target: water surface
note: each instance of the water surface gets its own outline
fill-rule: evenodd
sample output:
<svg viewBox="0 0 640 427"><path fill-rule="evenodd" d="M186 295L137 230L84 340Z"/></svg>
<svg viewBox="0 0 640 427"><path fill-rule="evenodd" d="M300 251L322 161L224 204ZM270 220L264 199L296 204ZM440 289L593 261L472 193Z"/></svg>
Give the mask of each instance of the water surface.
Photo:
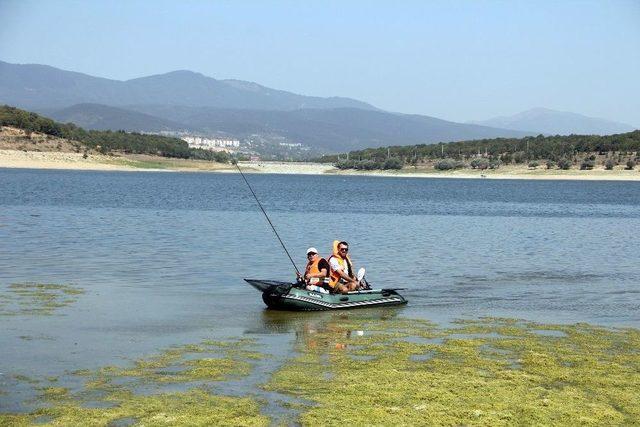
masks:
<svg viewBox="0 0 640 427"><path fill-rule="evenodd" d="M241 178L236 174L0 170L0 286L25 282L73 284L86 290L77 303L52 316L0 316L0 379L7 389L7 375L60 375L66 371L123 362L165 347L213 337L255 336L285 357L299 327L323 320L328 314L295 314L266 312L259 294L242 281L243 276L290 280L294 271ZM545 322L587 322L611 326L640 326L640 260L637 237L640 226L640 182L622 182L430 179L277 175L251 175L247 176L301 269L306 247L315 246L327 256L333 239L349 240L356 265L367 267L368 277L375 286L407 287L408 307L383 311L392 315L427 318L439 323L458 318L505 316ZM0 411L19 407L20 395L0 398Z"/></svg>

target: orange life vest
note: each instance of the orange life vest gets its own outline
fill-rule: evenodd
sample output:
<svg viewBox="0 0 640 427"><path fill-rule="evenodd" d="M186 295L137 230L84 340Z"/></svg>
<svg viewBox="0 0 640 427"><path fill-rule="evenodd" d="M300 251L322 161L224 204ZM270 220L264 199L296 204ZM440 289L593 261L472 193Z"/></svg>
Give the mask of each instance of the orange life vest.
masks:
<svg viewBox="0 0 640 427"><path fill-rule="evenodd" d="M351 273L351 277L353 277L353 264L349 255L347 253L346 258L342 257L338 251L338 248L340 241L336 240L333 243L333 253L329 259L329 263L331 266L331 259L335 258L341 266L342 270L348 274ZM333 288L342 280L343 280L338 272L332 269L331 268L330 275L330 281L329 285Z"/></svg>
<svg viewBox="0 0 640 427"><path fill-rule="evenodd" d="M318 257L315 261L311 261L306 264L305 274L309 274L316 277L312 277L309 280L309 284L318 284L327 281L325 277L318 277L317 276L322 273L318 267L320 262L324 258Z"/></svg>

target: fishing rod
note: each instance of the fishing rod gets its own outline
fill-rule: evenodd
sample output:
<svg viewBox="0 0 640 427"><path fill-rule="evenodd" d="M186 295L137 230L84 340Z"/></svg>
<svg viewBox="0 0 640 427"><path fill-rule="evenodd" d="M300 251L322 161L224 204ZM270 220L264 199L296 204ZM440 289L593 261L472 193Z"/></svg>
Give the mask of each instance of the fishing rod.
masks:
<svg viewBox="0 0 640 427"><path fill-rule="evenodd" d="M274 233L275 234L295 269L297 274L300 276L301 274L290 254L287 249L284 243L280 237L274 226L251 186L243 173L240 168L238 162L234 159L234 163L251 192L261 210L266 218Z"/></svg>

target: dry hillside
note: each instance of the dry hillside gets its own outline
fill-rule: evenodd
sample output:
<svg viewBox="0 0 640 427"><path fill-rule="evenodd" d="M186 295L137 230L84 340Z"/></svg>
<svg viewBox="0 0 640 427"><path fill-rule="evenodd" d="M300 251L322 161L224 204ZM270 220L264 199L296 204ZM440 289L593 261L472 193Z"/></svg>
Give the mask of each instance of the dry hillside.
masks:
<svg viewBox="0 0 640 427"><path fill-rule="evenodd" d="M86 148L80 142L55 137L37 132L30 132L18 128L6 126L0 127L0 150L13 150L43 152L73 152L75 153L84 152Z"/></svg>

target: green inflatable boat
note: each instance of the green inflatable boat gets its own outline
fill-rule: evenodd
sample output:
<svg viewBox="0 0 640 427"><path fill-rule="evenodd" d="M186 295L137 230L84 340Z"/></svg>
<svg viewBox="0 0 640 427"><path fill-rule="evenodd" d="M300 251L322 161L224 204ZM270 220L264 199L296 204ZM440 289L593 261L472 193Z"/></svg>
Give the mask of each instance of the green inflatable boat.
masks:
<svg viewBox="0 0 640 427"><path fill-rule="evenodd" d="M400 305L408 303L406 299L397 293L397 289L385 289L357 291L346 294L330 294L307 290L292 283L268 280L254 279L245 279L246 282L261 292L263 300L269 308L280 310L303 311L346 309Z"/></svg>

